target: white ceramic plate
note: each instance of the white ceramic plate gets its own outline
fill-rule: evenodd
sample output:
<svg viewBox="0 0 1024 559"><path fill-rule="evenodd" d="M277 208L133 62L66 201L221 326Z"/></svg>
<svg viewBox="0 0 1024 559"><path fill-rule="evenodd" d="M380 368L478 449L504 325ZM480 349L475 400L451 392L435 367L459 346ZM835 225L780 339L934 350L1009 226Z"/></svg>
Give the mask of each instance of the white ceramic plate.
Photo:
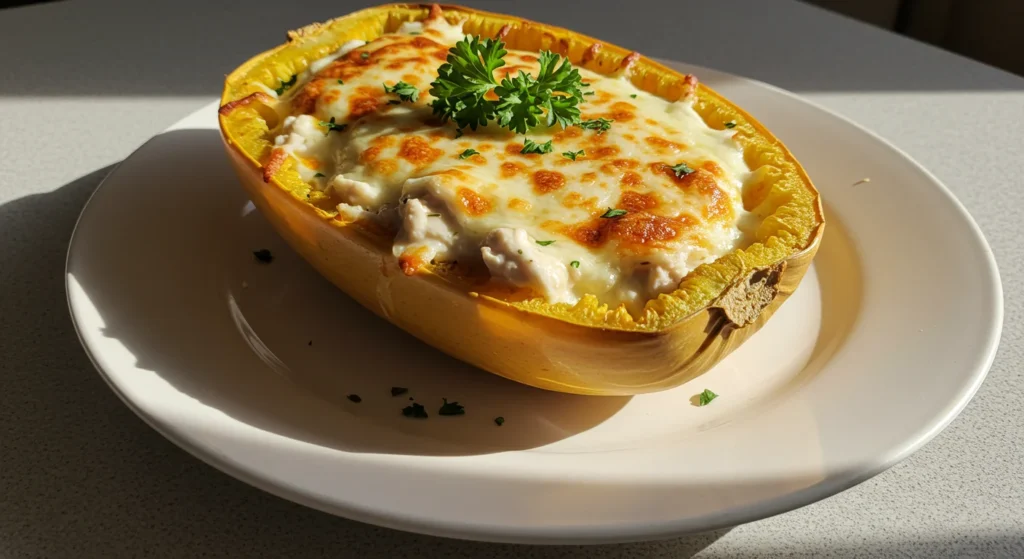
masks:
<svg viewBox="0 0 1024 559"><path fill-rule="evenodd" d="M816 261L800 288L760 333L705 376L675 390L633 398L573 396L539 391L489 375L439 353L361 308L319 276L286 246L249 203L229 168L216 128L214 103L149 141L110 174L84 210L69 249L67 284L71 312L83 344L100 372L128 406L164 435L209 464L276 495L354 519L417 532L485 540L529 542L606 542L664 537L751 521L815 501L860 482L914 452L953 419L979 387L995 352L1002 320L1001 290L993 257L976 225L943 185L897 149L856 125L772 87L704 69L675 65L696 74L756 116L788 144L816 182L826 202L827 230ZM426 405L432 417L425 421L401 417L409 396ZM442 397L465 404L465 417L437 417ZM708 407L693 406L693 396L707 387L721 395ZM270 265L256 263L251 252L265 247L276 256ZM409 387L409 395L391 397L391 386Z"/></svg>

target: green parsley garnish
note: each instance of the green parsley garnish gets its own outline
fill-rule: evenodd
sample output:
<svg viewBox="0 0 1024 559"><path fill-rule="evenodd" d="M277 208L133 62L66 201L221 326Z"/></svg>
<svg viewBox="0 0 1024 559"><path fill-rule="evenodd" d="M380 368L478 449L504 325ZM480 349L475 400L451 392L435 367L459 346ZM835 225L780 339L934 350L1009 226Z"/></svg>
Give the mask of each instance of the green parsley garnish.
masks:
<svg viewBox="0 0 1024 559"><path fill-rule="evenodd" d="M546 240L542 241L538 240L535 243L541 246L548 246L556 242L554 241L556 240Z"/></svg>
<svg viewBox="0 0 1024 559"><path fill-rule="evenodd" d="M335 121L335 117L331 117L328 121L320 121L319 125L327 128L326 135L333 131L343 131L347 128L347 124L337 123Z"/></svg>
<svg viewBox="0 0 1024 559"><path fill-rule="evenodd" d="M403 81L399 81L395 85L390 87L385 84L383 86L386 93L392 94L397 94L402 101L415 102L418 100L419 92L417 88Z"/></svg>
<svg viewBox="0 0 1024 559"><path fill-rule="evenodd" d="M326 176L322 173L319 172L315 173L314 178L322 178Z"/></svg>
<svg viewBox="0 0 1024 559"><path fill-rule="evenodd" d="M591 130L597 130L599 134L608 130L613 120L601 118L578 122L578 124L581 128Z"/></svg>
<svg viewBox="0 0 1024 559"><path fill-rule="evenodd" d="M443 398L443 403L438 412L439 415L447 416L462 415L465 413L464 407L456 402L449 402Z"/></svg>
<svg viewBox="0 0 1024 559"><path fill-rule="evenodd" d="M344 83L342 79L338 79L337 82L340 85L344 85Z"/></svg>
<svg viewBox="0 0 1024 559"><path fill-rule="evenodd" d="M732 121L728 121L730 122L726 122L724 125L727 129L731 129L735 127L736 125L736 123Z"/></svg>
<svg viewBox="0 0 1024 559"><path fill-rule="evenodd" d="M252 252L256 260L262 263L269 263L273 261L273 256L270 250L266 249L262 249Z"/></svg>
<svg viewBox="0 0 1024 559"><path fill-rule="evenodd" d="M572 268L574 268L578 269L580 265L580 262L577 260L575 260L569 263Z"/></svg>
<svg viewBox="0 0 1024 559"><path fill-rule="evenodd" d="M527 138L524 141L524 146L520 152L522 154L542 154L549 153L553 150L552 141L549 141L542 144L538 144Z"/></svg>
<svg viewBox="0 0 1024 559"><path fill-rule="evenodd" d="M473 130L495 119L500 126L518 133L524 133L541 122L549 126L559 124L562 128L578 123L580 113L577 105L583 101L582 81L578 71L567 60L549 50L539 53L539 68L536 77L521 71L515 77L507 76L499 83L494 79L494 71L505 65L503 58L507 53L503 41L471 35L460 41L448 51L447 61L438 68L438 77L431 85L430 94L436 98L431 104L434 113L444 121L454 120L460 129L468 126ZM485 95L493 90L498 100L485 99Z"/></svg>
<svg viewBox="0 0 1024 559"><path fill-rule="evenodd" d="M634 99L637 98L637 94L631 94L630 97Z"/></svg>
<svg viewBox="0 0 1024 559"><path fill-rule="evenodd" d="M360 403L362 400L360 396L356 394L349 394L346 398L354 403Z"/></svg>
<svg viewBox="0 0 1024 559"><path fill-rule="evenodd" d="M402 387L391 387L390 392L392 397L400 396L408 392L408 388Z"/></svg>
<svg viewBox="0 0 1024 559"><path fill-rule="evenodd" d="M501 416L494 418L494 423L499 427L503 425L505 421L505 419Z"/></svg>
<svg viewBox="0 0 1024 559"><path fill-rule="evenodd" d="M627 210L608 208L606 212L599 217L604 218L616 218L621 216L627 214Z"/></svg>
<svg viewBox="0 0 1024 559"><path fill-rule="evenodd" d="M412 403L412 404L402 409L402 415L406 417L415 418L421 418L425 419L429 417L425 409L421 404L417 403Z"/></svg>
<svg viewBox="0 0 1024 559"><path fill-rule="evenodd" d="M698 396L699 406L704 406L708 404L713 400L719 396L708 389L704 389Z"/></svg>
<svg viewBox="0 0 1024 559"><path fill-rule="evenodd" d="M459 156L460 159L465 159L470 157L472 156L481 153L471 148L469 148L462 152Z"/></svg>
<svg viewBox="0 0 1024 559"><path fill-rule="evenodd" d="M562 153L563 157L576 161L578 156L585 156L585 150L580 150L575 152L569 151Z"/></svg>
<svg viewBox="0 0 1024 559"><path fill-rule="evenodd" d="M280 96L282 94L293 86L294 86L297 80L297 75L293 74L289 81L281 81L280 87L275 89L276 94Z"/></svg>
<svg viewBox="0 0 1024 559"><path fill-rule="evenodd" d="M676 177L680 178L694 172L694 169L690 168L686 163L681 163L671 167L671 170L675 173Z"/></svg>
<svg viewBox="0 0 1024 559"><path fill-rule="evenodd" d="M371 55L367 52L362 52L360 55L361 59L365 60L369 58L370 56Z"/></svg>

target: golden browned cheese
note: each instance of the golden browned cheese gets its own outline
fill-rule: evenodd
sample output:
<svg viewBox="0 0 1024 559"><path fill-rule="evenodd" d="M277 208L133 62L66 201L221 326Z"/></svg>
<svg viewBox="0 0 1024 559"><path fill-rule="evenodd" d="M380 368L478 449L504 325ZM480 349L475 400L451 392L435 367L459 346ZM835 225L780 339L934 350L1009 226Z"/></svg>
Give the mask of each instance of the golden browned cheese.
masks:
<svg viewBox="0 0 1024 559"><path fill-rule="evenodd" d="M569 31L515 18L456 7L393 5L367 10L292 33L288 44L253 58L227 78L220 119L229 155L254 201L274 226L319 271L367 307L437 347L492 372L542 388L589 394L629 394L670 388L706 370L761 327L798 284L818 247L824 223L817 193L792 155L758 122L708 88L636 54ZM538 144L552 141L552 153L523 155L524 137L492 126L458 135L453 124L432 117L428 89L451 44L463 33L504 38L510 52L496 78L508 72L537 72L537 52L548 48L569 57L595 92L580 105L583 118L613 120L606 132L578 127L533 129L527 137ZM519 282L486 257L516 258L510 248L521 247L558 275L554 284ZM402 81L419 91L415 101L386 90ZM648 292L656 269L680 273Z"/></svg>
<svg viewBox="0 0 1024 559"><path fill-rule="evenodd" d="M732 130L712 128L692 109L693 95L673 103L639 90L624 77L580 70L585 83L580 126L535 127L525 136L492 125L462 131L432 115L429 88L450 48L463 35L458 25L439 18L384 34L368 42L350 43L294 78L298 83L280 96L289 113L266 160L275 172L284 156L294 158L296 171L338 209L338 218L395 236L394 251L408 274L443 261L448 270L515 287L554 303L576 303L587 294L639 316L648 300L673 290L692 269L747 244L757 218L742 207L742 189L751 174ZM535 53L510 49L493 75L495 83L511 76L539 74L541 61ZM552 147L549 153L526 149L526 145ZM610 220L605 214L610 208L626 214ZM457 270L446 263L462 262ZM498 99L493 90L484 97Z"/></svg>

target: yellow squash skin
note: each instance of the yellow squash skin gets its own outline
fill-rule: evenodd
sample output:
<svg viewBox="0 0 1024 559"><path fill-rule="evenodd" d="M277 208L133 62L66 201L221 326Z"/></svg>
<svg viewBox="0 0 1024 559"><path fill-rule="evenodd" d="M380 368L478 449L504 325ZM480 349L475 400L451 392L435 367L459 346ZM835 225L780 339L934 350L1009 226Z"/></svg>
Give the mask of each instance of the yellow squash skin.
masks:
<svg viewBox="0 0 1024 559"><path fill-rule="evenodd" d="M507 301L473 291L467 282L434 269L410 276L403 274L391 252L391 236L376 236L332 217L327 201L308 197L309 190L287 162L267 183L262 176L273 139L271 130L284 115L268 95L230 106L269 85L270 89L351 39L371 40L407 21L426 18L430 5L396 4L371 8L288 34L290 42L253 58L228 75L223 94L220 127L231 163L256 206L288 243L323 275L365 307L444 352L502 377L544 389L588 395L628 395L669 389L702 374L755 333L799 285L819 246L825 223L818 194L798 162L762 125L707 87L699 85L695 108L710 126L720 128L733 121L749 167L759 170L756 181L744 189L744 206L763 217L754 244L693 270L676 291L649 302L642 316L633 318L623 309L610 309L588 296L575 305L551 305L539 300ZM552 50L568 56L573 64L606 75L615 71L630 52L606 43L584 62L584 52L600 41L561 28L456 6L441 6L448 21L465 19L465 33L493 37L505 26L507 48L533 51ZM629 78L638 88L672 101L685 93L685 76L640 56L630 68Z"/></svg>

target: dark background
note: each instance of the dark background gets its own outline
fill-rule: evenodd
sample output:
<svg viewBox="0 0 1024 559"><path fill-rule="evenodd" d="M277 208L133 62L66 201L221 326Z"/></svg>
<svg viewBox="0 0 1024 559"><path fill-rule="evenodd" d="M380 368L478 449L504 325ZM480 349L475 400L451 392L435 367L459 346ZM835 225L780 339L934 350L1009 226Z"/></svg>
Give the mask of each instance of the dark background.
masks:
<svg viewBox="0 0 1024 559"><path fill-rule="evenodd" d="M968 57L981 62L1024 76L1024 0L800 0ZM33 4L76 0L0 0L0 9ZM381 4L394 0L381 0Z"/></svg>
<svg viewBox="0 0 1024 559"><path fill-rule="evenodd" d="M1024 75L1024 1L1018 0L803 0L808 2L931 44L1020 75Z"/></svg>

